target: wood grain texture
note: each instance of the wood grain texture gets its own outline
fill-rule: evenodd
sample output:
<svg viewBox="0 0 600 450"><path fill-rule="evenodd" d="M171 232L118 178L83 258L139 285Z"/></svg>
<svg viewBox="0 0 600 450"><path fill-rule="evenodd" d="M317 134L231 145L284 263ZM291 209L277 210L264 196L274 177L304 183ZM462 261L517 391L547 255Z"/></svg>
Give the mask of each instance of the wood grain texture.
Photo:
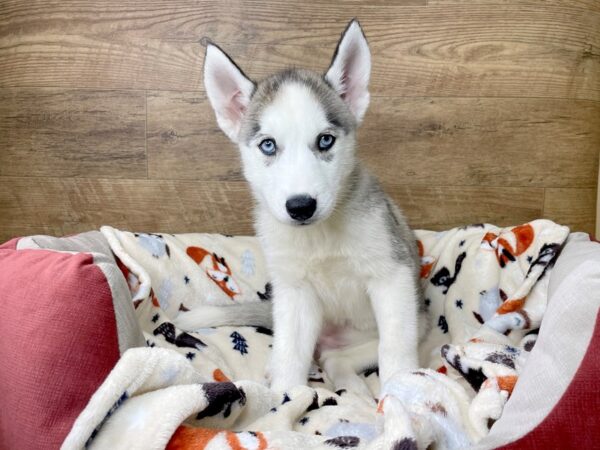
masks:
<svg viewBox="0 0 600 450"><path fill-rule="evenodd" d="M589 189L549 188L546 189L544 205L544 217L569 226L572 231L582 231L595 234L596 205L596 189Z"/></svg>
<svg viewBox="0 0 600 450"><path fill-rule="evenodd" d="M202 182L171 180L123 180L52 178L0 177L0 241L13 237L21 228L27 234L52 232L59 235L74 233L97 228L103 224L136 231L185 232L217 232L233 234L252 234L252 201L245 182ZM385 185L385 189L405 211L412 227L442 230L449 227L484 221L506 225L524 222L541 216L543 190L538 188L429 187Z"/></svg>
<svg viewBox="0 0 600 450"><path fill-rule="evenodd" d="M0 177L0 232L13 231L21 227L29 233L37 229L42 233L50 226L64 235L97 228L102 224L109 224L119 228L140 231L184 232L201 231L241 234L251 233L251 213L252 203L244 183L175 181L55 178ZM11 237L4 235L0 239Z"/></svg>
<svg viewBox="0 0 600 450"><path fill-rule="evenodd" d="M375 95L398 96L527 96L600 100L600 13L579 8L546 7L514 4L398 7L394 4L369 5L352 2L341 6L331 1L317 5L309 2L249 1L227 2L207 1L199 3L178 0L157 2L141 7L140 2L76 2L46 3L12 2L0 9L0 86L49 86L176 90L201 90L200 71L205 40L209 38L223 45L252 76L260 77L291 64L325 69L341 30L349 17L355 16L361 19L373 51L372 91Z"/></svg>
<svg viewBox="0 0 600 450"><path fill-rule="evenodd" d="M439 230L474 222L490 222L508 226L544 216L583 231L593 231L600 140L600 2L596 0L406 0L386 1L214 0L40 1L6 0L0 3L0 241L14 235L41 233L59 235L94 229L104 224L137 231L252 233L251 199L242 176L237 150L218 129L200 80L206 40L218 41L255 79L292 65L325 70L341 31L351 16L360 18L373 52L372 103L359 134L359 154L403 209L414 227Z"/></svg>
<svg viewBox="0 0 600 450"><path fill-rule="evenodd" d="M413 185L436 185L471 186L592 187L596 185L598 172L597 157L600 146L600 103L549 99L508 99L392 98L374 97L360 132L359 155L383 182ZM194 92L151 92L148 97L148 143L149 177L154 178L207 180L211 181L243 179L236 149L216 125L216 120L205 95Z"/></svg>
<svg viewBox="0 0 600 450"><path fill-rule="evenodd" d="M438 230L475 223L491 223L503 226L518 224L540 217L542 212L541 203L543 196L543 189L537 188L516 188L431 186L427 187L415 186L401 186L384 184L384 188L405 212L410 224L414 228Z"/></svg>
<svg viewBox="0 0 600 450"><path fill-rule="evenodd" d="M148 107L148 174L151 179L184 179L214 181L243 181L237 148L218 127L213 111L204 93L184 92L149 92L147 101Z"/></svg>
<svg viewBox="0 0 600 450"><path fill-rule="evenodd" d="M145 100L143 92L45 89L0 89L0 175L27 176L81 176L127 178L146 178L145 132Z"/></svg>
<svg viewBox="0 0 600 450"><path fill-rule="evenodd" d="M536 7L556 6L587 9L594 11L600 11L600 1L596 0L427 0L428 5L440 5L449 7L457 5L475 4L492 6L499 5L528 5Z"/></svg>
<svg viewBox="0 0 600 450"><path fill-rule="evenodd" d="M360 132L360 154L376 174L385 182L404 184L470 186L524 187L563 186L596 187L598 170L597 157L600 146L600 103L543 99L460 99L444 98L394 99L374 98Z"/></svg>

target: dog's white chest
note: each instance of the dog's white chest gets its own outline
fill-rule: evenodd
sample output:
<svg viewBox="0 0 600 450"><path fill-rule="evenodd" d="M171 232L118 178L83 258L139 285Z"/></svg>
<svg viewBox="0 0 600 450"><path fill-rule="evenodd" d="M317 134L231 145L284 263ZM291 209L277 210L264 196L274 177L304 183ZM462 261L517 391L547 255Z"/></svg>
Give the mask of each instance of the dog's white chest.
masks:
<svg viewBox="0 0 600 450"><path fill-rule="evenodd" d="M320 304L324 324L347 326L360 330L376 329L375 317L367 290L367 281L380 271L379 262L383 260L382 256L358 238L363 234L350 222L344 222L344 227L318 228L303 230L290 230L275 226L265 243L266 257L270 261L272 269L281 280L292 286L307 282L312 286Z"/></svg>
<svg viewBox="0 0 600 450"><path fill-rule="evenodd" d="M372 329L376 326L373 312L367 292L365 277L358 273L354 265L345 257L333 257L313 262L306 270L307 279L314 287L322 306L324 322L339 325L349 325L358 329Z"/></svg>

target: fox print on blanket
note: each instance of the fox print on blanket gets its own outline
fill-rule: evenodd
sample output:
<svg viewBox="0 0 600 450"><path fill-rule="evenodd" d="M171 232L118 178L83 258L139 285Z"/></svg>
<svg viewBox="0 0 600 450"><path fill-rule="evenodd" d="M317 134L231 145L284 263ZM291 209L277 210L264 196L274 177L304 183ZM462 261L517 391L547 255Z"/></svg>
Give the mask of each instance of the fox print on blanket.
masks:
<svg viewBox="0 0 600 450"><path fill-rule="evenodd" d="M279 392L306 383L313 355L320 354L320 361L338 388L362 390L356 372L377 365L383 382L397 372L402 373L419 368L417 345L426 330L426 312L419 283L421 263L415 237L400 210L384 192L376 179L356 159L356 132L369 104L370 51L359 22L352 20L342 35L326 74L299 69L284 70L257 83L248 78L225 52L211 42L207 48L204 69L204 84L220 128L239 147L244 173L255 200L256 231L265 255L273 291L272 305L257 307L261 315L273 318L274 340L270 369L271 387ZM246 324L248 306L230 306L205 314L201 309L181 313L176 320L177 326L188 330L223 324ZM322 330L339 330L339 336L320 339ZM322 344L335 341L335 349Z"/></svg>
<svg viewBox="0 0 600 450"><path fill-rule="evenodd" d="M207 275L219 286L224 293L232 299L237 295L241 294L241 290L232 275L231 270L223 257L220 257L216 254L210 252L200 247L189 246L186 251L189 256L206 271Z"/></svg>
<svg viewBox="0 0 600 450"><path fill-rule="evenodd" d="M106 227L102 229L132 289L135 312L148 344L146 348L128 349L78 420L69 436L70 448L82 448L87 441L93 448L166 448L178 449L193 444L200 448L277 448L293 450L300 448L354 448L362 450L433 447L443 450L466 449L488 435L490 422L501 422L504 407L513 391L519 401L519 379L526 371L530 353L536 347L538 328L547 338L553 329L539 325L548 305L558 305L561 301L548 302L553 273L552 266L568 235L568 229L543 219L514 227L502 228L489 224L462 227L444 231L416 230L422 269L430 272L420 279L432 326L420 347L420 370L395 374L380 389L377 366L361 371L360 378L372 394L367 400L355 389L336 389L329 374L333 373L336 383L352 384L352 373L342 370L356 353L346 351L353 339L360 339L364 332L343 325L325 324L317 345L330 353L311 365L307 386L297 386L282 393L268 389L264 382L264 372L274 339L268 325L256 326L261 307L270 306L270 277L257 238L195 233L177 235L163 234L163 243L170 247L170 255L154 256L135 233ZM194 246L223 257L246 296L233 302L186 251ZM254 312L242 320L255 326L204 328L187 332L174 325L173 319L189 317L179 306L184 302L192 312L199 308L203 320L223 319L222 310ZM528 227L533 228L533 240L527 249L502 268L495 253L481 246L486 234L491 233L515 247L515 231ZM375 354L378 346L374 335L361 346L365 354ZM437 273L447 274L452 283L441 283ZM461 270L455 273L459 257ZM170 283L171 290L159 288ZM358 251L351 258L362 258ZM248 260L255 261L248 271Z"/></svg>
<svg viewBox="0 0 600 450"><path fill-rule="evenodd" d="M525 252L529 247L533 241L534 237L534 232L533 228L529 223L513 228L511 232L512 237L500 237L496 234L492 232L487 232L482 241L482 248L490 250L495 252L499 263L500 267L504 267L509 263L515 261L517 257Z"/></svg>

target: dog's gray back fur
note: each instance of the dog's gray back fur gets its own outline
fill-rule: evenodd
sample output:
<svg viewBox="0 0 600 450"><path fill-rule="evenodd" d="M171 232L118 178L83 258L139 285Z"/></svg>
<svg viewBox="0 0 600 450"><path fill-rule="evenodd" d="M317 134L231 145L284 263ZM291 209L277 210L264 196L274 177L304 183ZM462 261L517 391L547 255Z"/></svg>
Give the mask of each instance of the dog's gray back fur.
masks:
<svg viewBox="0 0 600 450"><path fill-rule="evenodd" d="M408 224L403 213L384 191L376 177L371 174L358 160L356 166L349 180L348 188L344 197L340 200L345 203L343 207L353 210L355 214L369 216L382 214L385 219L389 242L392 247L394 259L400 263L408 265L412 268L418 281L420 262L415 234ZM423 303L421 309L425 308Z"/></svg>

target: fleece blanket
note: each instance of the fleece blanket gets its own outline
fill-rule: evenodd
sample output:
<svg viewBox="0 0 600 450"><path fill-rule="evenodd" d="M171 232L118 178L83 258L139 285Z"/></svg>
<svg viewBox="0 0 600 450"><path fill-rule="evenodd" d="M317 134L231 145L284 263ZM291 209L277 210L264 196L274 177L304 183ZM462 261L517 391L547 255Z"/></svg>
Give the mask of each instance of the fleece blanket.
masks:
<svg viewBox="0 0 600 450"><path fill-rule="evenodd" d="M545 312L548 273L570 230L547 220L538 220L515 227L501 228L487 224L476 224L443 232L417 231L417 242L421 258L421 279L431 320L431 330L420 348L422 370L397 374L380 387L376 367L366 368L361 376L373 395L373 402L345 390L334 391L327 374L315 364L310 373L308 386L299 386L284 393L271 392L264 376L272 339L272 330L259 327L226 327L203 329L188 333L177 329L171 321L179 314L203 304L226 305L235 302L270 302L271 290L257 238L202 234L144 234L102 228L130 286L137 316L146 338L147 347L128 350L76 421L62 448L159 449L321 449L344 448L377 449L417 449L433 444L439 449L465 448L483 438L500 415L536 340L536 331Z"/></svg>

